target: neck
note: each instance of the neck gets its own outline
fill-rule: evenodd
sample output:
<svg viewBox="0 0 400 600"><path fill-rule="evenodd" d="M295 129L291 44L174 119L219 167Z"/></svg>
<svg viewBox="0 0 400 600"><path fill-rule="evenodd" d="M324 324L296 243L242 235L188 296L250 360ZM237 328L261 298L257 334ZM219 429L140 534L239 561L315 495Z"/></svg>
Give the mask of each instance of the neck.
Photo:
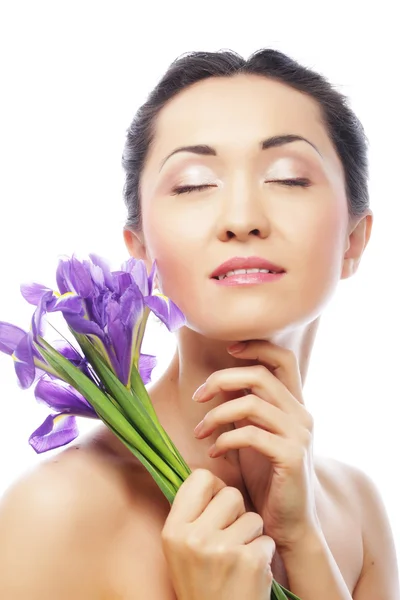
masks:
<svg viewBox="0 0 400 600"><path fill-rule="evenodd" d="M203 405L192 401L193 392L215 371L232 367L241 367L254 364L257 362L236 359L225 350L230 343L208 339L185 327L178 331L178 342L176 352L168 368L159 380L152 386L150 394L161 423L175 441L190 465L195 464L205 458L209 447L223 431L229 431L234 426L219 427L210 437L198 441L193 434L193 429L211 409L225 401L239 396L241 392L232 392L230 396L219 394ZM271 342L294 352L298 361L303 387L306 379L312 348L319 323L319 319L301 328L268 338Z"/></svg>

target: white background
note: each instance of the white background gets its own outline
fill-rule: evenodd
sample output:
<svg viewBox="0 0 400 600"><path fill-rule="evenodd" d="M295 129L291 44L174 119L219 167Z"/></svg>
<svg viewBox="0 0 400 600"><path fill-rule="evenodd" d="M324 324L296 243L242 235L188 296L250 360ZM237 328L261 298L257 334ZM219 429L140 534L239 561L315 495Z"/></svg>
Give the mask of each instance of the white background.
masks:
<svg viewBox="0 0 400 600"><path fill-rule="evenodd" d="M0 19L1 84L0 139L0 244L1 266L0 319L28 328L32 309L20 296L19 283L34 280L53 287L58 256L76 251L81 258L93 251L107 258L115 269L128 257L122 238L125 209L122 197L123 175L120 161L126 130L135 112L175 57L190 50L233 49L246 57L259 48L271 46L320 71L348 95L369 136L371 169L370 192L375 219L372 237L357 276L340 283L335 298L327 308L318 335L305 388L305 401L315 418L315 452L354 464L367 472L379 486L393 527L396 544L400 548L400 490L398 485L400 438L398 433L399 375L399 222L400 216L398 138L400 134L397 90L399 46L395 14L396 3L379 2L379 12L359 2L246 2L235 9L232 2L170 2L166 3L104 2L36 2L4 2ZM10 357L1 354L0 493L17 477L47 455L37 456L27 443L29 435L47 417L47 408L36 404L32 390L19 390ZM164 369L174 348L174 338L159 326L151 324L144 349L156 353L160 361L156 376ZM81 432L86 432L93 424L80 420Z"/></svg>

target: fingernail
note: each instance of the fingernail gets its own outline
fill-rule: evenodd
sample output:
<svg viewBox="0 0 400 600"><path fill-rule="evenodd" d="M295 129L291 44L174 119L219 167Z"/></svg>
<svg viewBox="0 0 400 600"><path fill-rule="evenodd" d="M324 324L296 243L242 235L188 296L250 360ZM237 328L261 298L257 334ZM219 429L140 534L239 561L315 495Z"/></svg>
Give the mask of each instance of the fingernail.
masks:
<svg viewBox="0 0 400 600"><path fill-rule="evenodd" d="M204 394L205 383L201 384L194 393L192 397L192 400L195 401L199 401L202 397Z"/></svg>
<svg viewBox="0 0 400 600"><path fill-rule="evenodd" d="M209 449L209 455L210 457L214 457L217 453L216 446L214 443Z"/></svg>
<svg viewBox="0 0 400 600"><path fill-rule="evenodd" d="M237 353L241 351L245 348L247 344L244 342L239 342L228 347L227 350L230 353Z"/></svg>
<svg viewBox="0 0 400 600"><path fill-rule="evenodd" d="M202 428L203 428L204 420L202 420L194 429L194 434L196 435L201 432Z"/></svg>

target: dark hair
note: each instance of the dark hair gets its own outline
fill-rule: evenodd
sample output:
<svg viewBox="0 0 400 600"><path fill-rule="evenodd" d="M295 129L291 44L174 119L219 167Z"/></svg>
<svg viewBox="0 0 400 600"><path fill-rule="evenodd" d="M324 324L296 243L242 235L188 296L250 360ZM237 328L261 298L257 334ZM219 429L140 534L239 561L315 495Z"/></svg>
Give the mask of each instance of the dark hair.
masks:
<svg viewBox="0 0 400 600"><path fill-rule="evenodd" d="M124 198L128 211L128 215L125 228L141 230L140 178L145 160L155 136L155 129L157 115L168 101L182 90L197 82L210 77L229 77L238 74L256 74L285 83L295 89L307 94L318 102L321 108L323 121L344 168L346 193L350 218L361 216L369 207L368 178L368 141L361 123L350 107L347 97L334 88L325 77L303 66L283 53L273 49L261 49L252 54L247 61L234 51L204 52L200 51L186 53L172 63L165 74L137 112L128 130L122 157L122 164L126 174L124 189Z"/></svg>

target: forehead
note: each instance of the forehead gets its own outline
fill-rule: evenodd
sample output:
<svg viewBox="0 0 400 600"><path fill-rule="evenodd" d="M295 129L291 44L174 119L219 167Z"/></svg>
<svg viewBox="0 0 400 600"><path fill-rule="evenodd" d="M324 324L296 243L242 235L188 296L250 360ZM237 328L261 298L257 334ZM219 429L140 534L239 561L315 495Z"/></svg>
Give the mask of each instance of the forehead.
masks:
<svg viewBox="0 0 400 600"><path fill-rule="evenodd" d="M219 147L221 151L238 149L242 150L267 136L288 133L307 134L321 145L330 143L322 121L322 116L318 103L311 97L294 89L287 85L262 76L241 74L231 77L213 77L196 83L180 92L165 105L158 116L155 128L156 134L153 149L156 154L165 154L179 145L205 143Z"/></svg>

